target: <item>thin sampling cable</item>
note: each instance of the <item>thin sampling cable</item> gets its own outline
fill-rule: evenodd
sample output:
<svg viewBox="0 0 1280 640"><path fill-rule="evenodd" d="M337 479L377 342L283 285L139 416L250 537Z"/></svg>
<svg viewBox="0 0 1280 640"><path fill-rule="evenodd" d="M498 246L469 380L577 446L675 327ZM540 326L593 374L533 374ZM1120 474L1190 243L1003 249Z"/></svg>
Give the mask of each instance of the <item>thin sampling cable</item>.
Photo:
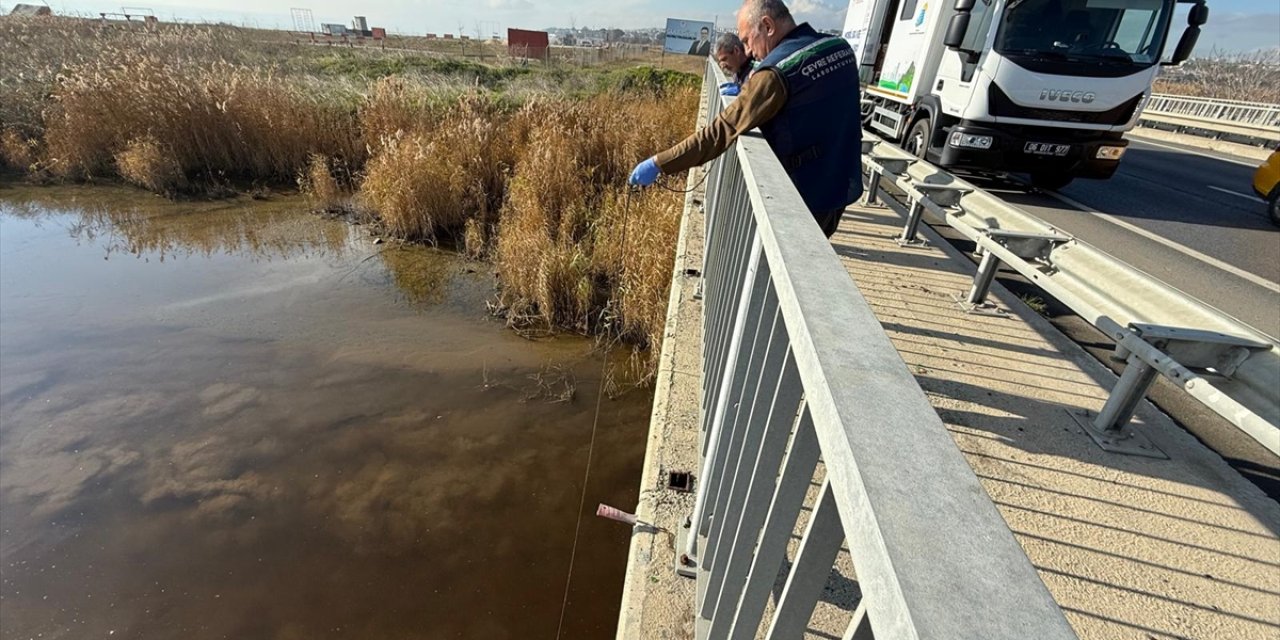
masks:
<svg viewBox="0 0 1280 640"><path fill-rule="evenodd" d="M675 193L686 194L696 190L704 183L711 172L709 170L703 172L703 176L692 186L686 189L680 189L667 186L661 178L655 184L661 189Z"/></svg>
<svg viewBox="0 0 1280 640"><path fill-rule="evenodd" d="M589 443L587 463L584 472L581 495L570 558L562 604L556 636L557 640L561 638L570 590L572 576L578 543L583 511L585 504L588 483L602 400L604 395L607 370L612 344L606 348L602 362L599 387ZM632 188L627 187L624 205L624 223L620 246L625 248L628 227Z"/></svg>

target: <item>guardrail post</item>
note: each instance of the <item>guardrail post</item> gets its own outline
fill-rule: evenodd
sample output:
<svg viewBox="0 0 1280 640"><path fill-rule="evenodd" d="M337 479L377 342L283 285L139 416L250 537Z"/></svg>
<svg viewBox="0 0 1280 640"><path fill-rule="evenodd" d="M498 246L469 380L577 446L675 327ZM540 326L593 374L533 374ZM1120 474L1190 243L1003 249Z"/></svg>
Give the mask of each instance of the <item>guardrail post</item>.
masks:
<svg viewBox="0 0 1280 640"><path fill-rule="evenodd" d="M902 246L917 245L924 244L917 237L918 228L924 209L922 201L914 199L911 203L906 222L901 236L897 239L897 243Z"/></svg>
<svg viewBox="0 0 1280 640"><path fill-rule="evenodd" d="M1145 436L1128 425L1132 415L1154 381L1159 371L1135 353L1130 353L1126 361L1126 367L1112 391L1111 395L1095 417L1087 411L1068 411L1071 416L1102 449L1110 452L1164 459L1169 458Z"/></svg>
<svg viewBox="0 0 1280 640"><path fill-rule="evenodd" d="M968 304L975 306L983 304L986 300L990 287L999 268L1000 260L990 251L985 251L982 258L972 286L966 300Z"/></svg>
<svg viewBox="0 0 1280 640"><path fill-rule="evenodd" d="M1127 361L1126 367L1113 390L1111 395L1093 423L1096 428L1103 432L1118 436L1123 428L1130 420L1138 404L1153 383L1158 372L1155 368L1135 355L1130 355Z"/></svg>
<svg viewBox="0 0 1280 640"><path fill-rule="evenodd" d="M877 198L878 194L881 176L881 171L877 168L873 168L870 172L864 204L864 206L877 206L878 202Z"/></svg>

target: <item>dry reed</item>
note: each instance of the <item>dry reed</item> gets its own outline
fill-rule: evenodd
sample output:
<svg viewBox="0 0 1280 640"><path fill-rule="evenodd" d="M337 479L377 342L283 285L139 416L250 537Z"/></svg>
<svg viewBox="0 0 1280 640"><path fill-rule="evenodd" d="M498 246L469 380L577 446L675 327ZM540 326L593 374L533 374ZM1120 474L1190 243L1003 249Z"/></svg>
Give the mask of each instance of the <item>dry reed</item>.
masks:
<svg viewBox="0 0 1280 640"><path fill-rule="evenodd" d="M38 149L36 141L25 138L16 129L7 129L0 133L0 166L6 166L17 170L30 171L36 165Z"/></svg>
<svg viewBox="0 0 1280 640"><path fill-rule="evenodd" d="M321 154L312 154L306 168L299 173L297 181L300 189L307 197L312 207L319 211L330 212L340 212L348 206L349 195L340 185L334 174L331 159Z"/></svg>
<svg viewBox="0 0 1280 640"><path fill-rule="evenodd" d="M179 164L171 147L160 142L149 135L134 140L126 144L123 150L115 154L115 162L119 175L127 181L156 193L171 194L187 187L186 177Z"/></svg>
<svg viewBox="0 0 1280 640"><path fill-rule="evenodd" d="M499 221L493 257L502 280L501 302L513 319L614 336L641 347L660 345L681 198L675 194L655 190L626 194L625 179L635 159L674 143L692 120L693 93L679 93L663 97L609 93L570 103L549 105L545 114L532 120L527 142L518 160ZM649 350L650 365L657 350Z"/></svg>
<svg viewBox="0 0 1280 640"><path fill-rule="evenodd" d="M352 76L324 79L288 66L309 59L304 46L277 62L241 31L168 26L153 34L89 26L83 21L51 21L48 26L0 21L0 37L20 38L17 46L38 51L15 68L0 68L0 154L7 165L23 168L39 165L56 176L73 179L114 176L158 193L171 194L209 183L295 181L317 209L336 210L357 202L380 220L387 232L402 239L452 243L473 257L492 259L500 275L499 307L513 324L603 334L658 353L681 197L656 190L626 196L625 179L636 161L679 140L692 125L696 94L687 76L644 68L587 73L527 73L466 63L453 66L487 81L468 86L437 74L451 65L344 55L340 62L357 70ZM432 74L382 77L370 82L358 73L364 64L371 70L429 67ZM510 93L485 88L511 82Z"/></svg>
<svg viewBox="0 0 1280 640"><path fill-rule="evenodd" d="M308 161L313 152L356 161L365 153L341 91L315 95L296 83L285 83L265 73L224 63L191 66L137 55L72 67L58 85L45 116L45 140L48 165L53 172L64 177L91 177L108 173L111 159L140 135L165 141L183 174L237 178L290 180Z"/></svg>

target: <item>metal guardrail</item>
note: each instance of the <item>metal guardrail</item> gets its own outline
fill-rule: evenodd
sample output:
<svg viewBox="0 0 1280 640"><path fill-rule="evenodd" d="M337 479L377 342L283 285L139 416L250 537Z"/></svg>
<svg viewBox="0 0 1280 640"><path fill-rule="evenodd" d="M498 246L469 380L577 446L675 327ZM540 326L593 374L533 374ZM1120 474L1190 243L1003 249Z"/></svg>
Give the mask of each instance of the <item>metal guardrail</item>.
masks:
<svg viewBox="0 0 1280 640"><path fill-rule="evenodd" d="M1280 105L1252 102L1153 93L1146 105L1140 119L1178 127L1206 130L1218 133L1280 142Z"/></svg>
<svg viewBox="0 0 1280 640"><path fill-rule="evenodd" d="M754 639L808 489L822 459L826 475L768 629L768 639L802 638L844 540L848 546L862 596L845 638L973 638L1007 640L1075 638L1074 632L834 252L765 140L748 134L710 167L707 187L703 346L703 467L688 552L697 561L699 638ZM724 106L716 88L725 77L710 63L704 85L710 118Z"/></svg>
<svg viewBox="0 0 1280 640"><path fill-rule="evenodd" d="M1072 412L1076 419L1104 450L1156 457L1166 457L1128 422L1135 408L1159 373L1280 456L1280 344L1242 323L1029 214L998 199L899 148L866 135L864 166L870 170L868 202L874 202L882 188L890 185L905 195L905 205L889 198L884 201L907 216L900 243L913 243L921 217L926 211L977 244L983 255L973 287L961 302L977 312L981 310L999 265L1012 268L1109 336L1118 345L1113 358L1129 363L1101 413Z"/></svg>

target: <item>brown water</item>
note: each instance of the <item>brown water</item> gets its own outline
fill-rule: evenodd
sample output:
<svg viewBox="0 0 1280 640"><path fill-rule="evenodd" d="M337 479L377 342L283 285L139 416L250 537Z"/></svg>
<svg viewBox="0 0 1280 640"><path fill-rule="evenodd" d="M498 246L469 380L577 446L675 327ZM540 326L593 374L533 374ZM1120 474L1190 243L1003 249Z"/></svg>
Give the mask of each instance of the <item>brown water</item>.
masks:
<svg viewBox="0 0 1280 640"><path fill-rule="evenodd" d="M375 246L362 228L301 213L297 200L173 204L125 189L94 187L46 189L0 186L0 636L7 638L555 638L599 381L600 356L584 338L525 341L486 316L484 302L493 292L487 267L430 249ZM592 517L597 501L634 508L650 395L634 390L603 404L563 638L612 638L629 538L627 527Z"/></svg>

